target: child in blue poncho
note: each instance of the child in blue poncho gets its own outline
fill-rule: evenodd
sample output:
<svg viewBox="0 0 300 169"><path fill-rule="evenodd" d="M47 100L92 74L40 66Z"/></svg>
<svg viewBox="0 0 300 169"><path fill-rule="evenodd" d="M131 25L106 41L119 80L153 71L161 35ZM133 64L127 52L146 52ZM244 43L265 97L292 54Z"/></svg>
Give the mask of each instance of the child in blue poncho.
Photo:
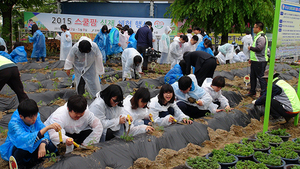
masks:
<svg viewBox="0 0 300 169"><path fill-rule="evenodd" d="M55 146L50 140L49 135L47 131L51 129L58 131L61 129L60 125L56 123L46 126L42 123L36 102L31 99L26 99L19 104L18 109L14 112L8 125L8 131L6 140L4 144L0 146L0 151L1 157L5 160L10 161L14 158L18 166L26 166L34 164L41 158L45 156L47 151L49 153L57 151Z"/></svg>
<svg viewBox="0 0 300 169"><path fill-rule="evenodd" d="M28 61L27 58L27 54L23 45L21 42L15 42L13 48L14 49L10 54L11 57L15 63L23 62L27 62Z"/></svg>
<svg viewBox="0 0 300 169"><path fill-rule="evenodd" d="M14 62L14 61L11 57L6 51L5 53L5 49L6 49L4 45L0 45L0 55L3 56L8 59Z"/></svg>

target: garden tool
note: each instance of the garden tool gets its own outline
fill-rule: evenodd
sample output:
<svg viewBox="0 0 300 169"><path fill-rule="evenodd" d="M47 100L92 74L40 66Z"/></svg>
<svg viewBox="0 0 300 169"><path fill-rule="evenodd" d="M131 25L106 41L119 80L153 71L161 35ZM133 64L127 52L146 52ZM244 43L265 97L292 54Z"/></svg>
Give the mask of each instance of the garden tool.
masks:
<svg viewBox="0 0 300 169"><path fill-rule="evenodd" d="M187 125L185 124L187 123L179 122L174 118L173 122L178 124L185 125ZM171 114L170 117L173 117Z"/></svg>
<svg viewBox="0 0 300 169"><path fill-rule="evenodd" d="M89 150L89 148L85 146L77 144L74 140L73 142L73 145L78 148L83 148L81 149Z"/></svg>
<svg viewBox="0 0 300 169"><path fill-rule="evenodd" d="M127 115L129 128L128 127L127 135L127 137L130 131L131 122L130 118L131 116L129 114Z"/></svg>
<svg viewBox="0 0 300 169"><path fill-rule="evenodd" d="M197 105L198 102L195 98L191 97L189 97L188 100L190 103L196 103Z"/></svg>
<svg viewBox="0 0 300 169"><path fill-rule="evenodd" d="M65 154L66 150L66 145L67 144L63 143L61 130L58 131L59 136L59 140L60 142L57 146L58 150L58 154L62 156Z"/></svg>
<svg viewBox="0 0 300 169"><path fill-rule="evenodd" d="M158 126L158 125L154 123L153 117L151 113L148 115L151 115L150 119L151 121L151 125L153 128L157 126Z"/></svg>

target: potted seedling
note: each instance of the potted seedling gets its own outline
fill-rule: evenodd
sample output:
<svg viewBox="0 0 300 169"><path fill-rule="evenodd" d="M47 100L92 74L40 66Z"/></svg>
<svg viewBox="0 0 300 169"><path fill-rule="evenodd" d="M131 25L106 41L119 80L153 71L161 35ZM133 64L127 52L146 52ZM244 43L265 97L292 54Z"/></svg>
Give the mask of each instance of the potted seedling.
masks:
<svg viewBox="0 0 300 169"><path fill-rule="evenodd" d="M279 128L279 129L266 132L267 133L271 135L276 135L280 137L284 142L288 141L288 139L292 136L290 134L286 132L286 129L283 129Z"/></svg>
<svg viewBox="0 0 300 169"><path fill-rule="evenodd" d="M298 164L287 164L289 165L285 165L284 168L285 169L300 169L300 165Z"/></svg>
<svg viewBox="0 0 300 169"><path fill-rule="evenodd" d="M280 168L284 168L282 167L286 164L284 160L282 160L280 156L274 154L270 154L264 153L260 151L256 151L258 152L255 152L253 157L254 161L258 163L262 163L266 165L269 168L275 168L273 169Z"/></svg>
<svg viewBox="0 0 300 169"><path fill-rule="evenodd" d="M246 161L238 161L236 165L235 164L235 169L268 169L268 167L266 167L266 165L262 163L256 163L252 161L248 160L244 160Z"/></svg>
<svg viewBox="0 0 300 169"><path fill-rule="evenodd" d="M201 157L197 156L195 158L191 158L189 157L186 161L185 165L190 169L221 169L221 166L219 165L217 161L212 161L214 160L206 159L205 157Z"/></svg>
<svg viewBox="0 0 300 169"><path fill-rule="evenodd" d="M297 144L300 144L300 138L294 138L295 139L291 140Z"/></svg>
<svg viewBox="0 0 300 169"><path fill-rule="evenodd" d="M232 154L236 156L241 160L244 160L251 159L253 155L254 151L252 146L248 146L241 144L236 143L233 143L226 145L224 149L226 151L231 154Z"/></svg>
<svg viewBox="0 0 300 169"><path fill-rule="evenodd" d="M220 164L222 169L228 169L228 168L233 166L238 162L238 158L236 156L229 154L225 151L223 149L217 150L216 151L214 148L212 152L207 154L206 157L208 159L212 159L210 160L216 161Z"/></svg>
<svg viewBox="0 0 300 169"><path fill-rule="evenodd" d="M291 149L287 148L288 147L284 147L278 146L280 147L273 147L270 149L270 153L273 154L280 156L287 164L293 164L298 162L299 158L298 154Z"/></svg>
<svg viewBox="0 0 300 169"><path fill-rule="evenodd" d="M260 140L264 140L268 141L271 146L278 146L282 143L283 143L282 139L279 136L275 135L270 135L265 133L259 132L258 132L255 137L256 139Z"/></svg>
<svg viewBox="0 0 300 169"><path fill-rule="evenodd" d="M245 138L244 137L241 141L242 144L249 146L253 146L254 151L258 151L267 152L270 148L270 143L269 145L268 141L264 140L260 140Z"/></svg>

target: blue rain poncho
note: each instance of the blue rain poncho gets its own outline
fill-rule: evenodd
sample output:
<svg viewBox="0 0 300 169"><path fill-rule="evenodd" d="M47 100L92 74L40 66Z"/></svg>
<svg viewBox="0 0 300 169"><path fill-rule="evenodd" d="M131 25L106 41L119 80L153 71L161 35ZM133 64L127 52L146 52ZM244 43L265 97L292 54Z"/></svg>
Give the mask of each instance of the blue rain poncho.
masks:
<svg viewBox="0 0 300 169"><path fill-rule="evenodd" d="M5 57L10 60L14 62L14 61L9 54L4 51L0 51L0 55Z"/></svg>
<svg viewBox="0 0 300 169"><path fill-rule="evenodd" d="M99 32L100 33L98 33L93 41L94 42L96 43L100 50L101 51L104 63L106 62L107 47L108 39L108 35L107 33L103 33L101 28Z"/></svg>
<svg viewBox="0 0 300 169"><path fill-rule="evenodd" d="M72 47L72 36L69 31L64 31L66 32L62 32L61 35L57 35L56 38L57 39L61 41L60 48L60 60L66 60L68 54Z"/></svg>
<svg viewBox="0 0 300 169"><path fill-rule="evenodd" d="M15 48L10 54L10 55L13 60L13 62L17 63L21 62L25 62L29 61L27 59L27 54L25 50L24 46L19 46Z"/></svg>
<svg viewBox="0 0 300 169"><path fill-rule="evenodd" d="M132 48L136 49L137 47L137 40L135 38L135 33L133 33L129 38L128 43L129 41L127 48Z"/></svg>
<svg viewBox="0 0 300 169"><path fill-rule="evenodd" d="M200 42L196 49L196 51L203 51L212 55L213 57L214 55L212 51L211 48L207 47L209 48L205 48L204 43L204 41Z"/></svg>
<svg viewBox="0 0 300 169"><path fill-rule="evenodd" d="M6 140L4 144L0 146L0 152L1 156L3 159L8 161L10 156L12 155L12 151L14 146L19 149L25 150L31 153L33 153L39 146L42 140L46 139L50 140L50 138L48 132L45 133L43 138L37 141L36 141L39 131L45 127L40 118L40 114L38 113L36 121L34 124L29 126L25 124L21 118L20 118L18 110L16 110L13 114L10 121L9 122L8 127L8 131Z"/></svg>
<svg viewBox="0 0 300 169"><path fill-rule="evenodd" d="M28 36L30 44L31 43L33 42L33 50L31 56L31 58L35 58L46 57L46 50L45 37L43 33L39 30L38 30L34 33L33 37Z"/></svg>
<svg viewBox="0 0 300 169"><path fill-rule="evenodd" d="M183 75L181 68L179 64L177 64L165 75L164 80L164 82L167 84L172 84L179 80Z"/></svg>
<svg viewBox="0 0 300 169"><path fill-rule="evenodd" d="M203 43L205 39L213 40L211 38L211 36L210 38L207 34L203 37L202 41Z"/></svg>
<svg viewBox="0 0 300 169"><path fill-rule="evenodd" d="M118 29L117 29L113 27L108 35L108 40L107 51L107 55L111 55L119 53L123 51L122 47L121 47L118 45L119 41L119 33Z"/></svg>

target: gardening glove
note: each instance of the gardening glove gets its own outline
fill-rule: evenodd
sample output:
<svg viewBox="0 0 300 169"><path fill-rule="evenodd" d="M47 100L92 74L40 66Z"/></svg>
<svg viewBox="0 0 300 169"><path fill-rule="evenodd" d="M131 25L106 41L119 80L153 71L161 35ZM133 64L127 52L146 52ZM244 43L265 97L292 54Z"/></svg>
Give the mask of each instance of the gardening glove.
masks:
<svg viewBox="0 0 300 169"><path fill-rule="evenodd" d="M253 100L252 103L253 104L255 105L256 100Z"/></svg>

